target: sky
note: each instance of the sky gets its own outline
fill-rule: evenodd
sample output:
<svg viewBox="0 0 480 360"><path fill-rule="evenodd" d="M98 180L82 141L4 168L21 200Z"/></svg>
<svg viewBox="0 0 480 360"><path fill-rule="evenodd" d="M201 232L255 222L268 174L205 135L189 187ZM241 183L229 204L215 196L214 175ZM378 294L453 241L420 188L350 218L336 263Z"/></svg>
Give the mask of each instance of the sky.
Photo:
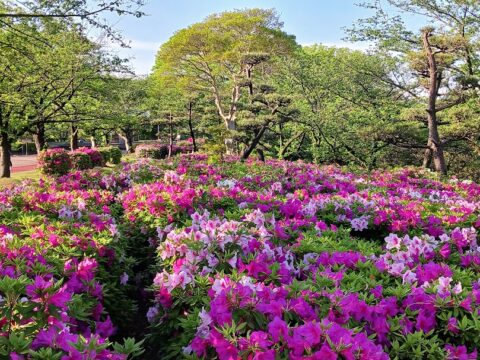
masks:
<svg viewBox="0 0 480 360"><path fill-rule="evenodd" d="M210 14L230 10L256 7L261 8L275 8L284 24L284 30L288 33L295 35L299 44L306 45L317 43L334 46L348 46L354 48L362 48L363 44L346 44L342 39L345 35L343 28L349 26L357 19L371 15L368 11L355 5L360 0L149 0L143 11L149 15L140 18L124 17L114 21L115 26L130 43L131 49L122 49L113 45L113 50L121 56L130 59L133 68L138 75L148 74L153 66L158 48L174 34L174 32L193 23L201 21Z"/></svg>

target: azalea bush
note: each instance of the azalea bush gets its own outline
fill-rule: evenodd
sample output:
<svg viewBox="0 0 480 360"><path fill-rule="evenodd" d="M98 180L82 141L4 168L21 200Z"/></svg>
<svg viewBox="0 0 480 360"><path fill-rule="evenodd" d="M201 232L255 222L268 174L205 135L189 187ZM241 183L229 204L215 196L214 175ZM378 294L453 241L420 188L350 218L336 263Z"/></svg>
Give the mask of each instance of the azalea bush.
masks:
<svg viewBox="0 0 480 360"><path fill-rule="evenodd" d="M108 338L116 333L126 312L133 313L136 304L128 296L128 275L131 263L126 252L127 242L121 240L116 221L109 208L113 205L114 193L103 189L102 181L97 185L79 173L76 177L67 176L52 180L42 180L39 184L19 186L1 191L0 264L0 328L3 337L0 343L0 355L14 359L61 359L83 358L87 353L89 359L127 359L128 355L137 356L142 354L141 344L132 339L114 343ZM89 181L87 189L83 188L82 181Z"/></svg>
<svg viewBox="0 0 480 360"><path fill-rule="evenodd" d="M106 162L101 153L99 150L92 148L85 147L81 147L71 152L72 156L73 154L77 154L79 153L87 155L90 159L91 161L92 167L100 166L100 167L104 166Z"/></svg>
<svg viewBox="0 0 480 360"><path fill-rule="evenodd" d="M152 143L150 144L140 144L135 147L135 154L137 158L163 159L168 156L168 145L157 143Z"/></svg>
<svg viewBox="0 0 480 360"><path fill-rule="evenodd" d="M73 170L85 170L97 167L104 167L107 161L113 164L119 164L121 157L121 151L117 148L110 148L107 152L95 149L85 147L81 147L73 151L68 152L63 149L49 149L41 152L38 158L39 167L44 174L57 176L64 175ZM108 154L106 158L104 158L104 153Z"/></svg>
<svg viewBox="0 0 480 360"><path fill-rule="evenodd" d="M168 359L384 359L395 358L476 359L480 333L480 298L478 230L480 226L480 185L458 180L439 181L433 174L415 169L402 169L364 174L329 166L320 167L300 162L270 161L264 163L251 160L243 163L234 157L225 157L222 163L215 163L200 153L160 160L142 159L121 165L105 174L99 167L0 190L0 310L0 354L16 359L56 358L75 359L88 350L94 359L123 359L133 357Z"/></svg>
<svg viewBox="0 0 480 360"><path fill-rule="evenodd" d="M79 170L84 170L93 168L93 164L90 156L87 154L83 152L79 151L69 152L69 154L72 166L72 169Z"/></svg>
<svg viewBox="0 0 480 360"><path fill-rule="evenodd" d="M42 173L49 175L64 175L72 168L72 164L71 159L67 151L58 147L53 149L48 149L41 152L38 156L38 165Z"/></svg>
<svg viewBox="0 0 480 360"><path fill-rule="evenodd" d="M157 351L172 357L185 356L226 359L243 358L381 359L396 358L476 358L480 332L475 324L479 319L480 283L475 275L478 253L477 237L479 196L479 185L453 180L446 184L412 170L375 173L369 176L347 173L332 167L318 168L308 164L279 162L238 164L231 158L221 166L199 164L198 158L178 162L176 171L182 178L180 183L196 190L198 195L194 213L175 212L180 218L170 217L167 225L160 224L152 243L158 245L158 272L153 282L156 303L146 313L152 325L151 342L164 345ZM137 202L136 211L155 212L157 203ZM145 226L159 226L158 217L141 219Z"/></svg>

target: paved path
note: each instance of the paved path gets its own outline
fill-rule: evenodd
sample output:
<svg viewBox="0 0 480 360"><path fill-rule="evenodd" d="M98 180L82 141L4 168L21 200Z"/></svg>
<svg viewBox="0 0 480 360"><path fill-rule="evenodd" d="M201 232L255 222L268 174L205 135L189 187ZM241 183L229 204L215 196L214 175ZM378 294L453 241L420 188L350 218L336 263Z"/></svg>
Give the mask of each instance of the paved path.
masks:
<svg viewBox="0 0 480 360"><path fill-rule="evenodd" d="M35 155L29 155L23 156L19 155L15 155L13 156L12 157L12 173L16 173L24 171L28 171L36 169L37 165L37 156Z"/></svg>

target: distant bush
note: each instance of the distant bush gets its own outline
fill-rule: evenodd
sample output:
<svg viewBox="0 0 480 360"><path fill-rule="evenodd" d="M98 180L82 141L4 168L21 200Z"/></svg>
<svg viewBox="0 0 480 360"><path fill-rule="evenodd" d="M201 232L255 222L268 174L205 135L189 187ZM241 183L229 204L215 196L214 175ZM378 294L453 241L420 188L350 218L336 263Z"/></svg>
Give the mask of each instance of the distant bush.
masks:
<svg viewBox="0 0 480 360"><path fill-rule="evenodd" d="M91 167L95 167L97 166L101 167L105 165L105 161L102 155L97 149L93 148L81 147L71 152L71 154L82 153L86 155L90 158L92 164Z"/></svg>
<svg viewBox="0 0 480 360"><path fill-rule="evenodd" d="M93 164L91 159L89 155L83 152L79 151L74 151L69 153L70 158L71 162L71 168L75 170L84 170L93 168Z"/></svg>
<svg viewBox="0 0 480 360"><path fill-rule="evenodd" d="M140 144L136 146L135 151L137 158L163 159L167 157L169 153L169 145L165 144L157 143L151 143L149 144ZM185 141L180 142L172 146L172 155L191 153L193 149L192 144Z"/></svg>
<svg viewBox="0 0 480 360"><path fill-rule="evenodd" d="M72 163L71 158L69 154L66 150L59 148L55 148L53 149L49 149L41 152L38 157L38 161L39 167L42 173L50 175L64 175L68 173L72 168Z"/></svg>
<svg viewBox="0 0 480 360"><path fill-rule="evenodd" d="M172 155L183 154L191 153L193 149L193 147L191 144L185 145L181 145L177 144L173 146L172 151Z"/></svg>
<svg viewBox="0 0 480 360"><path fill-rule="evenodd" d="M168 156L168 145L157 143L153 143L149 144L140 144L136 146L135 150L135 154L137 158L163 159Z"/></svg>
<svg viewBox="0 0 480 360"><path fill-rule="evenodd" d="M49 175L64 175L71 170L85 170L104 166L107 161L116 164L120 163L121 156L121 152L119 148L110 147L99 149L94 149L83 147L69 152L59 148L50 149L43 151L39 156L39 166L42 172Z"/></svg>
<svg viewBox="0 0 480 360"><path fill-rule="evenodd" d="M122 156L122 154L121 150L117 147L111 147L110 152L110 162L113 164L120 164Z"/></svg>
<svg viewBox="0 0 480 360"><path fill-rule="evenodd" d="M107 146L109 147L104 147L98 148L98 150L102 155L104 159L104 161L113 164L118 164L121 162L122 154L121 150L117 147L111 146Z"/></svg>

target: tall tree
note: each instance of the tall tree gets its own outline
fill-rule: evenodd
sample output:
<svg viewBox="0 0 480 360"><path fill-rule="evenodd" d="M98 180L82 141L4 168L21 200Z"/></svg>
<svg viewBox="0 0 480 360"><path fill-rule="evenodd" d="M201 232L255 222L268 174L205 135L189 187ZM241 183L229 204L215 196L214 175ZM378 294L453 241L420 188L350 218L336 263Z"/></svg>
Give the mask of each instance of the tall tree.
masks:
<svg viewBox="0 0 480 360"><path fill-rule="evenodd" d="M127 152L131 154L134 150L133 146L135 135L151 125L152 116L149 108L148 87L146 79L109 76L105 79L104 86L99 95L103 97L99 111L97 116L102 119L115 132L124 140Z"/></svg>
<svg viewBox="0 0 480 360"><path fill-rule="evenodd" d="M125 15L140 17L144 15L140 8L145 4L145 0L51 0L45 1L39 0L17 1L6 0L4 3L0 4L0 24L6 25L3 19L12 20L24 19L35 21L42 19L55 19L72 24L87 24L102 31L106 36L114 40L122 41L122 37L118 33L107 20L105 15L109 13L114 13L120 16Z"/></svg>
<svg viewBox="0 0 480 360"><path fill-rule="evenodd" d="M408 101L396 87L381 80L397 65L387 59L362 52L314 45L299 50L293 58L283 63L283 67L275 79L280 87L296 94L295 99L295 106L301 110L301 115L295 124L290 125L281 131L289 131L292 142L284 142L290 147L293 141L301 140L304 133L308 135L308 142L304 140L305 145L310 144L313 160L320 162L334 162L340 164L352 163L369 168L374 167L389 148L411 146L412 139L405 138L416 132L415 125L408 121L404 121L400 115L404 107L410 105ZM281 150L285 146L280 144Z"/></svg>
<svg viewBox="0 0 480 360"><path fill-rule="evenodd" d="M275 87L264 84L259 86L255 94L253 92L253 85L251 89L251 100L239 114L239 137L245 145L242 155L242 159L247 159L260 143L263 137L270 131L279 126L296 118L298 110L291 106L292 102L291 97L278 93Z"/></svg>
<svg viewBox="0 0 480 360"><path fill-rule="evenodd" d="M225 143L228 153L237 153L237 145L234 139L234 134L237 129L237 115L244 88L251 88L251 78L255 68L260 66L263 62L250 63L245 61L245 56L251 53L259 53L266 54L269 58L288 55L297 46L293 36L288 35L281 30L282 24L273 10L249 9L211 15L203 22L194 24L177 32L160 48L155 65L155 72L163 76L170 76L186 82L197 90L210 93L216 106L217 111L230 135L226 138Z"/></svg>
<svg viewBox="0 0 480 360"><path fill-rule="evenodd" d="M378 50L400 58L414 70L414 88L409 84L408 94L419 99L424 99L426 116L425 122L428 129L428 136L423 165L428 166L432 159L435 171L447 174L447 169L444 153L445 142L438 128L442 124L439 118L440 113L462 103L475 94L473 90L479 86L479 58L478 47L480 43L480 2L472 0L386 0L389 6L400 11L400 15L389 16L380 0L376 0L362 5L375 11L374 17L361 20L349 31L351 40L375 41ZM414 15L423 18L429 25L421 29L412 29L405 26L404 17ZM399 88L407 90L403 84L398 84ZM395 84L394 77L390 77L390 82Z"/></svg>

